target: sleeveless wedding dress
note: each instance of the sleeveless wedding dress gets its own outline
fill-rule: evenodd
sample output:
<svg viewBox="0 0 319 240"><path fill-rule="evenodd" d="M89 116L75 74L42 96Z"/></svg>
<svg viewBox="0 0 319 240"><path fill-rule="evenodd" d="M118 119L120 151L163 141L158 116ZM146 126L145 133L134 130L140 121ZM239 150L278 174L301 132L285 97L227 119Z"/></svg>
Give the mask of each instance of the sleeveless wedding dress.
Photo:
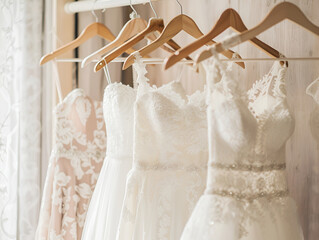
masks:
<svg viewBox="0 0 319 240"><path fill-rule="evenodd" d="M183 232L181 240L219 240L223 239L232 240L303 240L303 234L298 218L295 203L288 195L286 176L285 150L286 142L294 131L294 119L288 108L285 90L285 75L287 67L281 66L279 62L275 62L270 72L254 84L247 94L243 94L239 88L239 84L219 59L213 56L214 64L206 64L208 89L207 100L208 108L207 112L209 139L209 157L207 186L204 194L197 204Z"/></svg>
<svg viewBox="0 0 319 240"><path fill-rule="evenodd" d="M146 72L145 65L142 64L138 55L134 67L138 74L138 81L137 99L135 104L134 157L132 170L128 174L125 197L119 227L117 238L119 240L176 240L180 238L183 229L197 201L204 191L206 182L206 178L208 155L208 145L205 94L201 92L197 92L188 98L179 80L173 81L159 88L150 86L145 76Z"/></svg>
<svg viewBox="0 0 319 240"><path fill-rule="evenodd" d="M136 96L136 90L127 85L119 83L110 83L105 89L104 94L103 109L107 135L107 150L106 157L91 200L82 236L82 240L115 240L124 197L127 174L132 167L133 151L133 128L134 124L133 111L133 107Z"/></svg>
<svg viewBox="0 0 319 240"><path fill-rule="evenodd" d="M101 169L105 155L106 147L106 137L105 126L103 116L102 102L94 101L87 96L82 89L75 89L56 107L55 112L56 117L55 136L55 144L51 154L44 189L40 212L39 220L35 240L80 240L90 199Z"/></svg>

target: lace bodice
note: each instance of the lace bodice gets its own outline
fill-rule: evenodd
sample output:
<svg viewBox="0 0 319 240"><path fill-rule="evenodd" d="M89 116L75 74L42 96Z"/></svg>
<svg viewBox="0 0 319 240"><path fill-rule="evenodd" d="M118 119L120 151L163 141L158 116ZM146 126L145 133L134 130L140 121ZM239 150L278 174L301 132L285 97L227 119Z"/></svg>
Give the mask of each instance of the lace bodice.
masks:
<svg viewBox="0 0 319 240"><path fill-rule="evenodd" d="M208 186L206 192L224 195L235 196L242 199L253 199L264 196L279 196L287 194L287 185L285 177L285 143L292 134L294 129L294 120L287 106L284 82L286 67L281 66L279 62L275 62L270 72L254 84L247 94L239 89L239 84L219 59L215 57L213 64L207 63L209 92L207 96L210 146L210 157L208 177Z"/></svg>
<svg viewBox="0 0 319 240"><path fill-rule="evenodd" d="M127 177L125 196L116 240L168 240L179 239L183 229L196 203L205 190L207 171L208 149L206 106L204 92L197 92L190 96L187 96L180 82L174 81L158 88L149 85L149 80L145 77L146 71L145 66L138 56L133 68L137 71L137 96L134 108L134 150L133 166Z"/></svg>
<svg viewBox="0 0 319 240"><path fill-rule="evenodd" d="M85 95L83 89L75 89L58 105L55 111L56 117L55 139L56 143L52 152L45 184L38 226L36 236L36 240L45 240L68 239L77 240L81 239L82 231L90 199L102 166L105 155L106 147L106 139L105 124L103 118L102 103L93 101Z"/></svg>
<svg viewBox="0 0 319 240"><path fill-rule="evenodd" d="M207 127L205 94L202 92L196 92L188 97L179 81L173 81L159 88L149 85L148 80L145 76L146 72L145 67L138 59L134 66L139 76L137 80L139 85L138 90L138 95L135 107L135 161L134 163L136 167L156 169L167 168L180 169L187 168L191 169L196 168L206 168L208 156L207 145Z"/></svg>
<svg viewBox="0 0 319 240"><path fill-rule="evenodd" d="M130 86L124 85L121 83L110 83L106 88L104 94L103 104L103 108L104 116L106 124L108 140L107 143L107 156L117 159L131 159L133 152L133 127L134 123L133 112L133 106L135 101L136 95L136 91L132 88Z"/></svg>

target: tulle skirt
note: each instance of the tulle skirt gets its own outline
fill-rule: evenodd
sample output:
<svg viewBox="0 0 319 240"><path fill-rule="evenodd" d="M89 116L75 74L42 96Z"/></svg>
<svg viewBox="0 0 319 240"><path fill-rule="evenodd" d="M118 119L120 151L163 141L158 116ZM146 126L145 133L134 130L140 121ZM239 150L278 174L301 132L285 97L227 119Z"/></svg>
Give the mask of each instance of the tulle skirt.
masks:
<svg viewBox="0 0 319 240"><path fill-rule="evenodd" d="M207 169L190 171L184 170L144 170L132 169L128 176L127 188L120 222L117 240L179 240L185 225L191 214L199 198L204 193L206 182L206 175Z"/></svg>
<svg viewBox="0 0 319 240"><path fill-rule="evenodd" d="M207 194L202 196L196 206L186 226L182 235L181 240L266 240L304 240L301 226L300 226L294 201L288 197L272 198L274 199L260 198L250 202L235 199L230 197L226 197Z"/></svg>
<svg viewBox="0 0 319 240"><path fill-rule="evenodd" d="M118 159L107 157L106 158L102 168L93 194L90 203L86 218L82 236L82 240L115 240L124 197L127 174L131 168L132 164L132 158Z"/></svg>

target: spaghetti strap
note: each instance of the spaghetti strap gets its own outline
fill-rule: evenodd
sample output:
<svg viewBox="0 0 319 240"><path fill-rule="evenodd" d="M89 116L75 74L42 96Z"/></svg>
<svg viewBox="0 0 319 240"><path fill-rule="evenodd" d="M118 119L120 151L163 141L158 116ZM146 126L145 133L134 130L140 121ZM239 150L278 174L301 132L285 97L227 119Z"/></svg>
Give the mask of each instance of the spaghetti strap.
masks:
<svg viewBox="0 0 319 240"><path fill-rule="evenodd" d="M103 68L105 74L108 84L111 84L112 83L110 74L109 69L107 64L107 62Z"/></svg>
<svg viewBox="0 0 319 240"><path fill-rule="evenodd" d="M137 97L150 90L151 88L151 86L149 84L149 80L146 76L147 72L146 65L144 64L140 55L138 52L134 52L133 54L135 58L135 61L133 65L133 69L135 70L137 77L136 79Z"/></svg>
<svg viewBox="0 0 319 240"><path fill-rule="evenodd" d="M213 56L207 60L203 62L203 65L205 69L206 73L207 96L206 100L207 104L211 101L212 95L212 94L216 88L217 85L223 89L223 91L226 95L233 96L236 91L235 88L237 88L237 83L233 80L232 76L229 76L231 73L223 62L221 62L215 49L215 45L207 48L213 53Z"/></svg>
<svg viewBox="0 0 319 240"><path fill-rule="evenodd" d="M59 103L62 103L63 99L62 89L61 87L61 83L59 75L58 67L57 66L57 62L55 61L53 61L53 68L56 74L55 81L57 91L59 100Z"/></svg>

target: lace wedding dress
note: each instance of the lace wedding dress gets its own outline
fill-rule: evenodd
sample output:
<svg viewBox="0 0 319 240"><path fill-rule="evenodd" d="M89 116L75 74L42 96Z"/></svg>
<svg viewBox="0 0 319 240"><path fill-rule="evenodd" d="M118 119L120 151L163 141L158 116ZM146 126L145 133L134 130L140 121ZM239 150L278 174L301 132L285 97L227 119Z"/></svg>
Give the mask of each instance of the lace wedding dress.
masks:
<svg viewBox="0 0 319 240"><path fill-rule="evenodd" d="M133 111L133 107L136 96L136 91L129 86L118 83L111 83L105 88L103 104L103 109L107 132L107 154L94 192L90 204L86 220L82 238L84 240L115 240L124 197L125 187L127 174L132 167L133 151L133 128L134 124Z"/></svg>
<svg viewBox="0 0 319 240"><path fill-rule="evenodd" d="M183 229L197 201L205 189L208 156L207 141L207 127L205 94L197 92L188 98L180 82L174 81L159 88L151 87L145 75L147 71L138 56L134 67L138 74L138 81L137 99L135 104L134 157L132 170L128 174L125 197L117 236L118 240L176 240L180 238Z"/></svg>
<svg viewBox="0 0 319 240"><path fill-rule="evenodd" d="M83 226L91 196L101 169L106 149L106 137L104 119L103 121L102 103L93 101L85 95L83 90L79 89L75 89L56 107L55 111L56 115L55 144L48 167L48 171L45 183L43 196L36 236L35 240L80 240Z"/></svg>
<svg viewBox="0 0 319 240"><path fill-rule="evenodd" d="M275 62L270 72L254 84L247 94L243 94L231 72L214 56L214 64L206 64L207 74L207 83L209 87L207 98L208 108L207 112L209 135L209 158L207 187L205 193L198 202L183 232L181 240L219 240L223 239L232 240L303 240L303 234L298 219L295 203L288 195L288 191L285 170L285 144L294 131L294 120L288 108L285 91L285 79L286 67L281 66L279 62Z"/></svg>

